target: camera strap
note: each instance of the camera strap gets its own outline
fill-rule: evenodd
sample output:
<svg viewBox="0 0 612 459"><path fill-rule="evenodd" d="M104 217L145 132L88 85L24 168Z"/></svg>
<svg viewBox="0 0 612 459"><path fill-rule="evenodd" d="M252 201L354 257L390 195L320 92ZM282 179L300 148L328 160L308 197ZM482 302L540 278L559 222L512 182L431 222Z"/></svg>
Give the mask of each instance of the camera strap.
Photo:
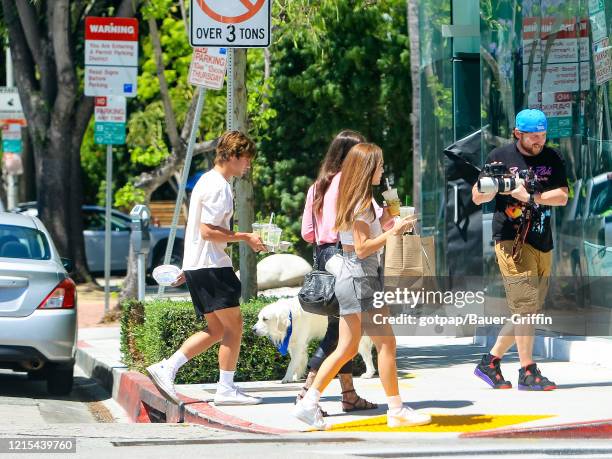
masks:
<svg viewBox="0 0 612 459"><path fill-rule="evenodd" d="M528 204L525 206L525 210L517 233L513 242L512 251L512 257L516 262L520 261L522 248L525 242L528 233L530 229L532 220L533 212L533 206Z"/></svg>

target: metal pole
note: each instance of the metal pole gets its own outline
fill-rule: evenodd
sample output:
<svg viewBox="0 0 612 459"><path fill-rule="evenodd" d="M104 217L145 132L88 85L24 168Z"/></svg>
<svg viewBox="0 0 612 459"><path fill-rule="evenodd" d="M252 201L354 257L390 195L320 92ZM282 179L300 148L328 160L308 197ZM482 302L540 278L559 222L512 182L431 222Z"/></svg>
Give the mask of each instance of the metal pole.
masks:
<svg viewBox="0 0 612 459"><path fill-rule="evenodd" d="M104 308L105 314L109 311L110 293L110 279L111 257L111 217L112 195L112 174L113 170L112 161L112 145L107 145L106 164L106 198L105 221L105 234L104 257L104 268L105 286L104 290L105 296L105 304Z"/></svg>
<svg viewBox="0 0 612 459"><path fill-rule="evenodd" d="M612 126L610 116L610 106L608 92L608 88L607 84L603 84L604 104L604 110L606 122L607 131L607 135L611 138L612 138Z"/></svg>
<svg viewBox="0 0 612 459"><path fill-rule="evenodd" d="M17 179L15 175L7 173L7 209L11 210L15 208L17 204ZM6 87L14 87L14 75L12 58L10 50L10 47L6 46L5 49L6 82Z"/></svg>
<svg viewBox="0 0 612 459"><path fill-rule="evenodd" d="M234 130L235 123L234 122L234 69L234 48L228 48L227 67L227 86L226 109L226 122L227 130L230 131Z"/></svg>
<svg viewBox="0 0 612 459"><path fill-rule="evenodd" d="M7 173L7 210L13 210L16 206L17 202L16 195L16 176L10 173Z"/></svg>
<svg viewBox="0 0 612 459"><path fill-rule="evenodd" d="M169 264L171 257L175 240L181 206L185 193L185 189L188 178L193 155L193 150L195 146L197 133L204 104L206 93L206 88L200 88L192 126L188 143L187 151L176 202L169 236L164 257L164 264ZM158 289L158 296L162 295L165 291L165 287L160 285Z"/></svg>
<svg viewBox="0 0 612 459"><path fill-rule="evenodd" d="M145 262L145 253L139 253L137 257L138 282L138 301L143 302L145 298L145 269L146 271Z"/></svg>

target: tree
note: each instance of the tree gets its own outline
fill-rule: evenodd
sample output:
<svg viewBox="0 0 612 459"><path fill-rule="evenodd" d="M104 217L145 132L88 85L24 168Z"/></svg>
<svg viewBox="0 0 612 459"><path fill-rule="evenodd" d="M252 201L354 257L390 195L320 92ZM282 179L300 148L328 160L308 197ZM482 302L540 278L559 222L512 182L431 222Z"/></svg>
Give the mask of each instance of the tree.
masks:
<svg viewBox="0 0 612 459"><path fill-rule="evenodd" d="M80 79L83 67L83 42L84 22L85 16L133 16L138 0L73 1L67 0L14 1L2 0L2 11L15 69L16 82L29 128L36 166L37 197L39 215L49 230L61 255L73 259L75 266L75 281L85 281L90 279L86 264L82 228L82 177L80 161L80 151L82 139L93 112L93 98L84 96Z"/></svg>
<svg viewBox="0 0 612 459"><path fill-rule="evenodd" d="M407 0L407 10L408 28L410 44L410 61L412 89L412 112L410 116L412 127L413 149L413 205L418 209L422 209L421 196L421 181L420 177L421 171L420 162L421 158L420 115L421 106L420 93L421 89L420 78L421 78L420 71L420 33L419 8L417 0Z"/></svg>
<svg viewBox="0 0 612 459"><path fill-rule="evenodd" d="M322 1L314 8L310 2L299 1L282 4L285 8L275 12L274 44L271 48L271 80L274 88L270 95L270 107L278 113L269 123L269 128L261 143L262 160L260 169L256 171L256 199L260 218L268 216L273 211L278 215L277 221L285 230L283 237L295 243L306 257L309 252L300 236L300 223L306 191L316 175L320 162L331 139L342 129L350 128L360 131L371 141L383 147L387 174L393 176L402 196L411 194L412 170L410 123L411 84L405 0L387 0L376 2L344 1Z"/></svg>

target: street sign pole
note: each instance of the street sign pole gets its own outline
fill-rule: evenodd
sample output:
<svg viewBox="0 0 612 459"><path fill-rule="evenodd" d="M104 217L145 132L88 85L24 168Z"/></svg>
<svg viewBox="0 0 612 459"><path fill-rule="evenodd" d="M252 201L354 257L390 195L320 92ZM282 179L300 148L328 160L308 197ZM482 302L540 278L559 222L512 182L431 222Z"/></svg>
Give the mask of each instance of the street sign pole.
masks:
<svg viewBox="0 0 612 459"><path fill-rule="evenodd" d="M7 209L11 210L15 208L17 204L17 180L15 175L9 172L7 175ZM14 87L14 76L12 58L9 46L6 46L5 51L6 81L7 87L10 88Z"/></svg>
<svg viewBox="0 0 612 459"><path fill-rule="evenodd" d="M193 155L193 150L195 146L197 133L205 100L206 92L206 88L201 87L199 91L193 122L188 143L187 151L176 202L172 221L170 233L167 244L163 264L166 265L170 263L172 253L176 235L180 212L185 193L186 184L188 179ZM160 285L158 289L158 296L161 296L165 290L164 286Z"/></svg>
<svg viewBox="0 0 612 459"><path fill-rule="evenodd" d="M227 86L226 109L226 122L227 130L230 131L234 130L234 70L233 72L234 64L234 48L228 48L227 69Z"/></svg>
<svg viewBox="0 0 612 459"><path fill-rule="evenodd" d="M104 289L105 297L105 304L104 308L105 314L109 312L110 294L110 280L111 258L111 217L112 195L112 175L113 169L112 160L112 144L108 144L106 154L106 198L105 221L104 268L105 285Z"/></svg>

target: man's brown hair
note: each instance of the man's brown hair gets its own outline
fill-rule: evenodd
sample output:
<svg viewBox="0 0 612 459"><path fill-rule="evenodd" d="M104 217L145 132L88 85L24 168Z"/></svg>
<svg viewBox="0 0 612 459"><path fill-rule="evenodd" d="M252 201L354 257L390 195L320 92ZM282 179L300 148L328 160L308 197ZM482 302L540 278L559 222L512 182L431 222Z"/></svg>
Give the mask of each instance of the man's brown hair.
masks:
<svg viewBox="0 0 612 459"><path fill-rule="evenodd" d="M239 131L226 131L219 139L216 149L215 164L219 164L227 162L233 157L240 158L244 156L251 158L254 158L256 154L255 144L249 137Z"/></svg>

